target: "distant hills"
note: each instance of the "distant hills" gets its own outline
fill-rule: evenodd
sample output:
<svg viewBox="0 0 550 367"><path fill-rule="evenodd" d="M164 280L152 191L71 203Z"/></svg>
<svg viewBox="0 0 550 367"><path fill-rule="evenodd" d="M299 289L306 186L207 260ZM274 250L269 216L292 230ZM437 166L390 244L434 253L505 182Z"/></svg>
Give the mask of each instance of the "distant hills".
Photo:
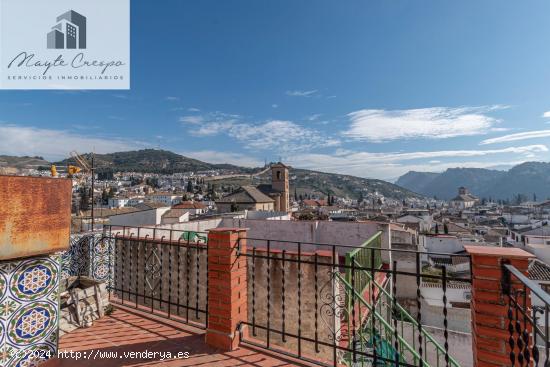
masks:
<svg viewBox="0 0 550 367"><path fill-rule="evenodd" d="M0 174L17 174L20 169L36 169L40 167L49 165L50 163L41 157L37 156L32 157L28 156L18 157L12 156L0 155Z"/></svg>
<svg viewBox="0 0 550 367"><path fill-rule="evenodd" d="M169 151L150 149L144 150L121 152L106 154L95 154L95 165L98 171L158 173L165 174L217 170L224 170L223 174L230 172L234 174L242 174L242 176L228 175L214 181L216 185L234 185L255 184L269 182L270 178L269 172L251 178L252 173L260 172L263 168L253 168L243 167L227 164L213 164L186 157ZM291 172L291 196L295 193L303 195L325 196L329 194L357 199L368 192L376 191L387 197L401 200L407 198L418 198L422 196L392 183L381 180L372 179L293 168ZM36 161L29 161L30 157L4 157L5 165L12 165L21 168L37 168L37 166L47 167L51 164L39 157L32 158ZM55 163L60 166L77 163L71 158ZM89 153L82 155L88 160L92 160Z"/></svg>
<svg viewBox="0 0 550 367"><path fill-rule="evenodd" d="M228 164L211 164L177 154L166 150L146 149L143 150L120 152L104 154L95 154L94 158L96 167L100 170L111 170L115 172L130 172L159 173L168 174L180 172L190 172L214 170L226 169L231 170L236 170L244 172L252 172L252 169L240 167ZM71 158L55 163L61 165L76 164L74 159ZM89 161L91 161L91 154L87 153L82 156Z"/></svg>
<svg viewBox="0 0 550 367"><path fill-rule="evenodd" d="M423 195L448 200L456 196L458 187L465 186L475 195L481 198L506 199L513 199L520 195L527 200L532 200L534 194L540 201L550 197L550 163L542 162L527 162L513 167L507 171L473 168L452 168L440 173L410 171L397 180L396 184Z"/></svg>
<svg viewBox="0 0 550 367"><path fill-rule="evenodd" d="M232 185L236 186L266 182L270 180L269 172L254 178L247 176L260 171L263 168L250 168L227 164L213 164L186 157L169 151L150 149L131 151L95 155L95 164L99 171L108 169L114 172L130 172L161 173L166 174L182 172L191 172L215 170L224 170L246 175L242 177L229 177L214 181L219 185ZM402 199L410 197L420 197L420 195L385 181L299 169L291 169L291 190L297 189L298 194L325 196L329 194L342 197L359 198L364 187L370 192L377 191L385 196L398 199ZM75 164L74 159L68 159L58 163L62 165ZM91 154L83 154L86 159L91 160Z"/></svg>
<svg viewBox="0 0 550 367"><path fill-rule="evenodd" d="M44 165L48 165L50 163L47 161L43 159L45 158L38 156L32 156L34 157L26 156L18 157L14 156L0 155L0 167L26 168L37 167Z"/></svg>

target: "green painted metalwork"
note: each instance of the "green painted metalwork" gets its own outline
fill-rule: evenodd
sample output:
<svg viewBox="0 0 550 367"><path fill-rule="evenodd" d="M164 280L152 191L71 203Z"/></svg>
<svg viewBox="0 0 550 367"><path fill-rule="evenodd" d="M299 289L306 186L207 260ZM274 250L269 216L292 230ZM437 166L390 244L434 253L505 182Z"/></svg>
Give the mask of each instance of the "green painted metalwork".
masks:
<svg viewBox="0 0 550 367"><path fill-rule="evenodd" d="M204 234L193 231L183 231L180 237L180 239L182 239L186 241L200 243L207 243L207 238Z"/></svg>
<svg viewBox="0 0 550 367"><path fill-rule="evenodd" d="M351 269L349 269L353 261L360 267L369 268L374 265L374 269L378 269L382 266L381 251L381 247L382 231L379 231L366 241L358 248L346 254L345 258L346 272L346 279L351 285ZM363 275L361 271L357 273L355 282L356 288L361 293L365 290L369 282L368 278Z"/></svg>
<svg viewBox="0 0 550 367"><path fill-rule="evenodd" d="M367 283L360 292L360 287L352 286L357 280L348 281L349 273L344 278L337 272L335 278L343 284L346 294L346 299L350 299L359 311L359 323L355 330L350 326L350 313L348 313L348 342L358 344L357 350L376 349L376 354L384 358L390 359L417 365L422 359L422 365L428 367L434 365L445 365L445 350L424 327L419 325L415 318L404 309L382 285L372 279L371 275L365 270L355 270L364 274L367 279ZM343 357L348 365L359 366L372 366L372 360L360 359L355 358L355 363L351 352ZM362 291L369 286L377 290L378 295L374 304L365 300ZM418 329L422 334L424 342L423 348L424 352L422 358L418 353L416 342ZM449 355L449 367L461 367L457 361ZM394 363L378 361L380 366L391 365ZM368 315L361 315L361 307L365 307ZM397 337L399 349L392 348ZM396 318L398 326L396 330L392 323ZM405 334L406 329L411 335ZM359 263L354 264L359 267ZM371 293L371 298L375 297Z"/></svg>

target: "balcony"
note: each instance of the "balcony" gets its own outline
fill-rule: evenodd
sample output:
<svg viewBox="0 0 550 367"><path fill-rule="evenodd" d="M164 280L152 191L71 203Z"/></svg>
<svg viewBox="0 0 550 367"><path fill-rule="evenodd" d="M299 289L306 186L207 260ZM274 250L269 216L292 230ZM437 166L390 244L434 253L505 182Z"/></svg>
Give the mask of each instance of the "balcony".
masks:
<svg viewBox="0 0 550 367"><path fill-rule="evenodd" d="M394 296L399 287L414 287L418 293L425 282L443 287L442 298L455 283L471 284L469 276L454 277L443 272L433 273L424 267L423 254L415 251L384 248L382 231L377 231L360 246L300 242L240 236L230 257L232 264L240 262L244 269L240 272L246 287L246 304L239 305L246 311L227 333L239 334L239 346L276 354L281 358L294 358L316 365L370 365L376 362L373 357L385 363L440 365L472 365L467 355L453 356L448 346L453 344L453 334L447 330L446 309L442 309L443 326L439 328L422 323L422 304L417 297L415 308L402 306ZM221 265L211 263L220 260L220 250L212 247L211 234L154 228L106 227L104 233L91 236L81 236L69 253L82 253L83 246L89 258L78 271L80 275L91 275L108 283L112 303L120 307L110 318L122 313L155 315L193 330L206 330L219 325L224 308L209 297L212 289L226 289L234 286L229 279L219 278L215 272ZM73 346L71 333L62 338L62 346ZM407 264L412 261L412 267L400 269L398 264ZM70 256L65 264L74 272Z"/></svg>
<svg viewBox="0 0 550 367"><path fill-rule="evenodd" d="M204 343L204 330L195 328L141 311L118 305L113 313L95 322L92 327L77 330L62 337L59 344L60 356L65 358L56 358L43 363L45 367L100 366L121 366L136 365L159 366L281 366L304 366L299 361L254 348L244 346L235 351L223 352ZM187 352L189 357L184 357Z"/></svg>

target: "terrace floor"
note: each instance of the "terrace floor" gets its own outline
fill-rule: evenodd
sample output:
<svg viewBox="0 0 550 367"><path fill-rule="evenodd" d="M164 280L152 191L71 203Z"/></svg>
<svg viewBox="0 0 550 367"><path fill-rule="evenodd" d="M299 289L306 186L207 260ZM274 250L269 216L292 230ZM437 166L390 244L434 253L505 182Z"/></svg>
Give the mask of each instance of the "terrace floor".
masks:
<svg viewBox="0 0 550 367"><path fill-rule="evenodd" d="M210 347L204 343L204 331L176 322L117 305L112 314L94 322L93 327L76 330L62 337L59 344L59 351L65 351L82 352L82 356L78 361L74 358L53 358L42 365L46 367L93 366L171 366L255 366L259 367L268 366L312 366L309 364L252 347L244 346L234 352L223 352ZM130 356L127 352L146 352L144 351L170 353L174 356L181 352L189 352L189 359L178 358L163 359L161 355L151 356Z"/></svg>

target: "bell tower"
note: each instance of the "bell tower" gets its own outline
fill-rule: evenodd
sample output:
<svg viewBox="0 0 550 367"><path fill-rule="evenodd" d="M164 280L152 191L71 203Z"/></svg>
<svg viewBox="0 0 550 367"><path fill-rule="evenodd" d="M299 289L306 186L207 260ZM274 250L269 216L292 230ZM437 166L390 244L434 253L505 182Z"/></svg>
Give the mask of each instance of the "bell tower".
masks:
<svg viewBox="0 0 550 367"><path fill-rule="evenodd" d="M280 211L288 212L290 210L289 195L289 167L280 162L276 163L271 166L272 174L272 190L281 193L278 200L280 200L279 205Z"/></svg>

